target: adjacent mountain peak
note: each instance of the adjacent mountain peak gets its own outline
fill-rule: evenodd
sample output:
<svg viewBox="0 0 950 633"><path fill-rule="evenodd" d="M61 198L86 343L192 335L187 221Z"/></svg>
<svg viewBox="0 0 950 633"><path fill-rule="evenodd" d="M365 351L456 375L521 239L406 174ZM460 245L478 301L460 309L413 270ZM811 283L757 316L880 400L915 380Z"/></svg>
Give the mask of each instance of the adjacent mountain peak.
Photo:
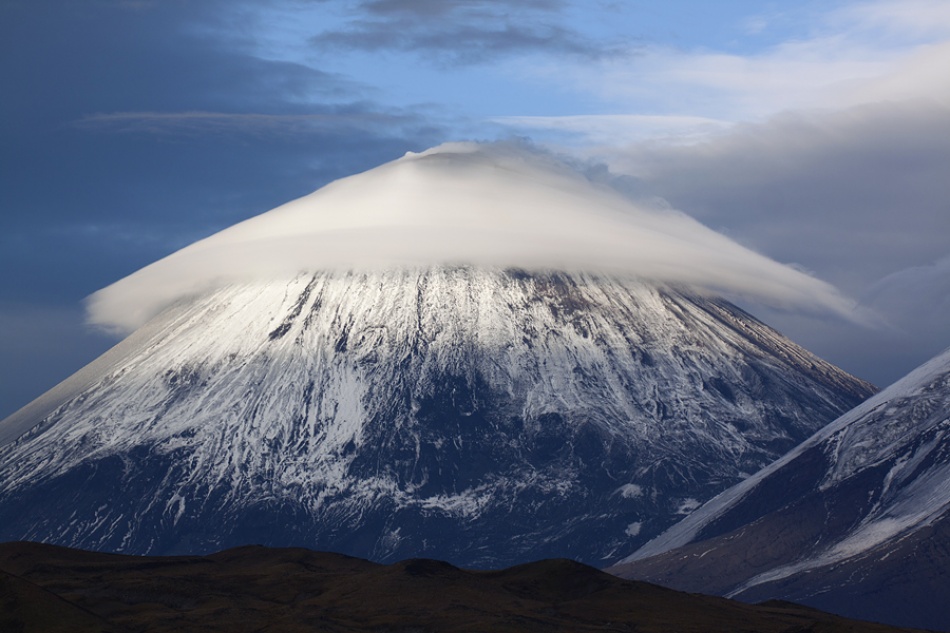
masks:
<svg viewBox="0 0 950 633"><path fill-rule="evenodd" d="M853 316L853 305L827 284L753 252L674 210L634 201L610 187L593 181L554 157L518 144L451 143L417 154L412 153L371 170L332 183L311 194L229 228L185 248L94 294L88 302L92 322L127 333L138 327L175 301L235 282L287 280L302 272L450 265L517 267L533 271L554 270L611 274L701 287L720 294L755 297L778 306L799 306Z"/></svg>
<svg viewBox="0 0 950 633"><path fill-rule="evenodd" d="M950 576L946 573L950 533L950 353L949 349L824 428L774 464L723 493L628 558L614 570L623 576L649 579L685 589L721 593L751 600L779 597L808 603L821 608L918 626L945 627L950 618Z"/></svg>

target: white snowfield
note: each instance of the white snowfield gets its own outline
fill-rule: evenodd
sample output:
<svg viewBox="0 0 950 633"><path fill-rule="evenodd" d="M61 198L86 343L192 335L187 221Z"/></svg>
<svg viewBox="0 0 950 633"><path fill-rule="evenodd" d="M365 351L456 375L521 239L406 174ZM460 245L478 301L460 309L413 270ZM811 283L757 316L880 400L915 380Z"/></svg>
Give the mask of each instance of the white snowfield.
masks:
<svg viewBox="0 0 950 633"><path fill-rule="evenodd" d="M728 419L757 419L763 415L762 405L739 391L734 403L723 403L720 395L697 388L705 378L740 377L744 354L759 352L750 338L763 337L783 359L800 366L816 364L835 377L836 369L753 321L742 323L723 311L736 330L725 329L708 312L667 289L628 281L574 277L587 331L564 328L561 319L543 301L544 283L518 284L500 270L444 268L363 273L343 272L301 276L290 282L266 282L226 287L172 308L109 354L0 425L8 442L17 436L17 422L48 406L44 424L19 442L17 463L3 473L8 488L64 472L84 460L146 444L171 452L184 443L197 452L190 466L193 476L210 482L267 473L272 485L347 489L342 446L362 442L362 424L407 377L455 367L461 376L476 366L490 383L523 401L526 420L550 410L604 410L603 421L658 453L690 436L711 440L729 463L754 450L751 442L786 436L788 430L775 426L742 433L724 421ZM369 494L401 494L383 475L377 481L359 484ZM645 408L667 407L680 414L661 427ZM180 402L173 395L184 382L201 388ZM704 414L713 404L733 410L717 420ZM646 366L632 350L646 352L654 364ZM638 485L626 484L620 491L630 497ZM647 401L636 401L639 393L654 395ZM579 370L592 378L578 381Z"/></svg>
<svg viewBox="0 0 950 633"><path fill-rule="evenodd" d="M845 414L768 467L712 499L691 515L642 547L620 563L648 558L693 542L702 529L739 503L760 484L813 448L821 447L831 464L818 487L823 490L838 486L867 469L887 463L891 464L880 491L874 491L878 500L866 513L858 526L845 534L834 536L823 549L812 555L753 577L730 593L733 597L754 586L787 577L807 570L834 564L862 555L881 545L901 539L945 516L950 510L950 463L945 454L950 438L950 353L949 349ZM789 501L796 499L795 492L789 492Z"/></svg>
<svg viewBox="0 0 950 633"><path fill-rule="evenodd" d="M679 212L637 204L608 186L595 183L555 159L513 145L454 143L406 156L366 172L333 182L317 191L201 240L95 293L88 302L92 322L123 333L131 332L176 300L223 285L263 279L285 279L303 271L340 270L462 264L596 272L627 275L664 282L693 284L721 294L751 296L778 306L796 306L854 317L853 304L829 285L751 251Z"/></svg>

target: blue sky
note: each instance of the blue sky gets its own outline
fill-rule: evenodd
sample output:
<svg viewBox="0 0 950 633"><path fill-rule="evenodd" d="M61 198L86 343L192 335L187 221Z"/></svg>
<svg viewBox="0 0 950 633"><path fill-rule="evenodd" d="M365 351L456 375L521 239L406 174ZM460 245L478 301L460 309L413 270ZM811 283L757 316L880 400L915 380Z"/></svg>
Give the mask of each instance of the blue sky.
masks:
<svg viewBox="0 0 950 633"><path fill-rule="evenodd" d="M950 178L950 4L942 0L882 0L863 2L633 2L546 0L269 0L261 2L157 0L6 0L0 4L0 311L0 417L12 412L105 350L115 340L85 327L82 301L89 294L178 248L341 177L446 141L524 138L607 177L632 197L661 200L764 255L799 267L834 285L875 315L875 328L824 316L750 309L816 353L883 386L950 344Z"/></svg>

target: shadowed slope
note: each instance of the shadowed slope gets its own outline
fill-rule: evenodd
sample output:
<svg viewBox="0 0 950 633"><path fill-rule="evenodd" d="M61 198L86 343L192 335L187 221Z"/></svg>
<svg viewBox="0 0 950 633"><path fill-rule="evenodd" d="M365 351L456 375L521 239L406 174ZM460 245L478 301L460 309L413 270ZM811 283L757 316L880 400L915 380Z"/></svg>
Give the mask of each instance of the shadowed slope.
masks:
<svg viewBox="0 0 950 633"><path fill-rule="evenodd" d="M54 592L46 590L20 577L0 570L0 631L7 633L102 633L115 630L107 621L60 597Z"/></svg>
<svg viewBox="0 0 950 633"><path fill-rule="evenodd" d="M777 462L730 489L609 570L623 577L657 582L683 590L713 593L750 601L779 597L847 615L909 625L948 629L950 623L950 414L950 349L832 423Z"/></svg>

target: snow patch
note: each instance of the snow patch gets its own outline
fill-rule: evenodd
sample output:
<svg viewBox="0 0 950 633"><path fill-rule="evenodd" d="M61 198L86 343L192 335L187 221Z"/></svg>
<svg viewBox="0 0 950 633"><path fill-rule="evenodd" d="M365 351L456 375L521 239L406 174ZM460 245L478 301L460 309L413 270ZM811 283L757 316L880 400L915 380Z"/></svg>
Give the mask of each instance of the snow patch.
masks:
<svg viewBox="0 0 950 633"><path fill-rule="evenodd" d="M636 484L626 484L618 488L617 492L625 499L641 498L643 494L643 490L641 486Z"/></svg>
<svg viewBox="0 0 950 633"><path fill-rule="evenodd" d="M701 504L701 502L693 498L684 498L679 504L676 511L676 514L685 515L689 514L696 510Z"/></svg>

